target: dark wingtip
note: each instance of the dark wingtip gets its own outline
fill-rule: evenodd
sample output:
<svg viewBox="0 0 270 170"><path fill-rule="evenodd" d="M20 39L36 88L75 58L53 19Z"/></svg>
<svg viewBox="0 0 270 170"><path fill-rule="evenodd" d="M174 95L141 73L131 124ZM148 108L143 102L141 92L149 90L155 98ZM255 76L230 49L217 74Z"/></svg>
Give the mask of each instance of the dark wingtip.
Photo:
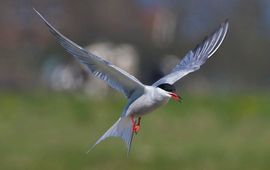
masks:
<svg viewBox="0 0 270 170"><path fill-rule="evenodd" d="M226 19L225 20L222 24L224 26L225 24L227 28L229 24L229 19L228 18Z"/></svg>
<svg viewBox="0 0 270 170"><path fill-rule="evenodd" d="M42 15L33 7L34 12L46 23L46 21Z"/></svg>
<svg viewBox="0 0 270 170"><path fill-rule="evenodd" d="M32 8L34 12L35 12L39 15L41 14L34 8L36 7L34 7Z"/></svg>

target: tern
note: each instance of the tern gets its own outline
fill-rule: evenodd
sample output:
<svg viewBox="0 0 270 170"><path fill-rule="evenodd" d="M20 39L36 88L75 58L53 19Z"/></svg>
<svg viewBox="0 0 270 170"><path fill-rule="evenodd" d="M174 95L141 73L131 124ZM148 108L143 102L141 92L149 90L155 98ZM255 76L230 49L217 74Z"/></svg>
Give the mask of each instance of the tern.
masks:
<svg viewBox="0 0 270 170"><path fill-rule="evenodd" d="M50 24L39 12L34 9L34 10L45 23L48 26L49 30L61 46L84 66L87 71L96 77L104 81L113 88L124 94L128 101L122 112L120 117L97 141L92 148L105 139L112 136L115 137L120 137L126 144L128 152L129 154L134 133L138 133L140 129L140 124L142 116L153 111L159 107L167 103L171 99L178 101L182 98L176 93L176 89L173 84L186 75L199 69L202 64L215 53L222 43L226 35L229 24L227 20L220 25L211 35L206 37L196 48L188 52L180 62L172 69L170 73L161 78L152 85L145 85L133 76L125 71L102 58L91 53L78 45L63 35Z"/></svg>

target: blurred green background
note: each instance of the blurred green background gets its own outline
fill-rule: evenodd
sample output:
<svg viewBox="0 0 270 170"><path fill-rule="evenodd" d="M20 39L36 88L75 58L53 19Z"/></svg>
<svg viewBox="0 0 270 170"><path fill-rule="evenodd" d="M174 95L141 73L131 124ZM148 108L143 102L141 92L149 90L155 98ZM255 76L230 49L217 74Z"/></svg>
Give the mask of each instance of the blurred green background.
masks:
<svg viewBox="0 0 270 170"><path fill-rule="evenodd" d="M41 1L25 0L0 0L0 53L0 169L10 170L33 169L184 169L189 170L204 169L208 170L225 169L270 169L270 87L270 59L269 55L270 33L270 0L194 0L190 1L140 0L84 0L80 1L48 0ZM184 54L195 47L203 38L211 33L222 22L228 18L230 23L228 35L218 51L200 70L185 77L177 85L178 91L185 100L180 104L172 101L153 113L144 117L140 133L134 137L131 153L127 158L125 144L119 138L109 138L98 145L86 155L86 152L96 141L118 118L126 102L124 97L107 87L105 83L96 81L84 71L78 63L57 44L45 26L33 11L33 7L43 14L59 31L77 43L109 60L133 74L145 84L150 84L169 71Z"/></svg>
<svg viewBox="0 0 270 170"><path fill-rule="evenodd" d="M50 93L39 92L30 93L18 92L1 92L0 112L0 130L1 138L0 143L1 157L0 161L1 169L210 169L270 169L270 151L269 147L270 137L269 111L270 107L269 102L270 94L261 93L218 95L198 95L194 96L186 95L183 104L171 102L166 106L143 118L140 133L134 137L131 153L127 158L125 144L119 138L109 138L98 145L86 155L86 152L95 142L117 119L125 101L117 95L103 101L98 101L90 98L81 93Z"/></svg>

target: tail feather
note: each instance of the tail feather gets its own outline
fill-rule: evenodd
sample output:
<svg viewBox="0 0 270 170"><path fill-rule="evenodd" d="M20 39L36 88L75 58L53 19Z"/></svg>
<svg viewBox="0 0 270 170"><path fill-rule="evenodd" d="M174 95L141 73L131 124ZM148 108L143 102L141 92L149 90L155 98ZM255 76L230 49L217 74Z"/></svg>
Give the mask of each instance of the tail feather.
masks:
<svg viewBox="0 0 270 170"><path fill-rule="evenodd" d="M112 136L117 137L121 137L126 144L128 150L128 154L130 152L133 136L132 128L132 124L130 118L128 117L120 117L109 130L106 131L93 146L92 148L93 148L99 143L108 137Z"/></svg>

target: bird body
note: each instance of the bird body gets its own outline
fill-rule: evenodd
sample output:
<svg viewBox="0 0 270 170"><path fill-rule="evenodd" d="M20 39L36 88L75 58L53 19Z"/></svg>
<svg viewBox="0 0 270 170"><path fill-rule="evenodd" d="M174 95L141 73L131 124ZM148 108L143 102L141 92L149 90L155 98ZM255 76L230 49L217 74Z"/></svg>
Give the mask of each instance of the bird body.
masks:
<svg viewBox="0 0 270 170"><path fill-rule="evenodd" d="M228 29L228 21L226 21L220 25L220 27L209 36L193 50L189 51L179 63L173 68L171 72L157 81L152 86L145 85L133 76L109 62L89 52L67 38L54 28L39 12L34 9L44 22L48 26L49 30L61 46L84 66L87 71L100 79L105 81L108 85L122 93L123 93L128 100L128 103L125 107L120 117L99 139L94 145L93 147L103 140L110 136L121 137L127 145L128 153L130 150L134 133L138 132L140 128L140 121L142 116L153 111L162 105L166 104L171 99L172 99L180 102L181 98L176 92L176 90L173 84L184 76L199 69L202 64L215 53L223 41Z"/></svg>
<svg viewBox="0 0 270 170"><path fill-rule="evenodd" d="M162 105L166 104L169 100L172 97L166 91L157 87L149 86L145 86L143 95L142 95L135 100L131 100L130 104L128 104L125 110L122 115L123 116L133 116L137 117L142 116L150 112L151 112Z"/></svg>

